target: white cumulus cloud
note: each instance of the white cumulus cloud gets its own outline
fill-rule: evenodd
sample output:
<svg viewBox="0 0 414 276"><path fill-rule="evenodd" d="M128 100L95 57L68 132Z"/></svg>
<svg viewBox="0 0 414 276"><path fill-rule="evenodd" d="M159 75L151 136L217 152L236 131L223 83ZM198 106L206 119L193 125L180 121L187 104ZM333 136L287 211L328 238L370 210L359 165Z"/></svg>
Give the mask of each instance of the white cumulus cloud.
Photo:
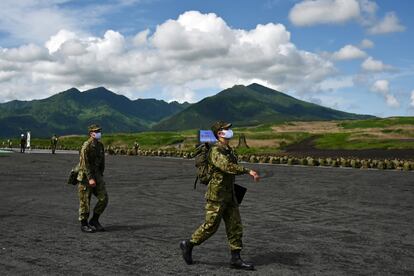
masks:
<svg viewBox="0 0 414 276"><path fill-rule="evenodd" d="M380 72L392 70L394 68L390 65L384 64L383 62L379 60L375 60L374 58L370 57L364 60L364 61L361 65L362 69L366 71L375 72Z"/></svg>
<svg viewBox="0 0 414 276"><path fill-rule="evenodd" d="M157 87L166 100L195 101L199 99L197 91L213 87L226 88L238 83L246 84L256 81L282 91L298 93L311 93L319 91L321 82L337 73L331 61L317 54L299 49L291 42L289 32L284 25L272 23L257 26L250 30L232 28L220 17L213 13L204 14L194 10L182 14L176 19L170 19L157 26L154 32L143 30L128 38L114 30L107 30L102 38L62 29L43 42L43 46L27 45L16 48L0 49L0 101L16 99L33 99L73 87L84 89L99 86L103 86L126 95L136 97Z"/></svg>
<svg viewBox="0 0 414 276"><path fill-rule="evenodd" d="M387 105L394 108L398 108L400 107L400 103L398 101L395 97L395 96L391 94L387 94L386 96L385 94L386 100Z"/></svg>
<svg viewBox="0 0 414 276"><path fill-rule="evenodd" d="M388 12L383 19L372 26L368 29L368 32L372 34L381 34L397 32L402 32L405 30L405 26L401 25L399 21L399 19L395 13L396 12Z"/></svg>
<svg viewBox="0 0 414 276"><path fill-rule="evenodd" d="M411 101L410 102L410 106L413 107L414 107L414 90L411 91L411 95L410 99Z"/></svg>
<svg viewBox="0 0 414 276"><path fill-rule="evenodd" d="M33 44L27 44L29 45L24 45L17 48L5 49L1 49L0 47L0 59L5 60L12 62L30 62L42 60L47 60L49 57L47 51L43 48Z"/></svg>
<svg viewBox="0 0 414 276"><path fill-rule="evenodd" d="M371 90L380 94L384 97L385 100L387 105L391 107L396 108L400 107L400 104L398 100L396 99L394 95L390 93L389 82L388 80L378 80L372 85Z"/></svg>
<svg viewBox="0 0 414 276"><path fill-rule="evenodd" d="M336 60L344 60L357 59L366 57L367 54L363 51L357 47L352 45L346 45L338 51L334 53L332 57Z"/></svg>
<svg viewBox="0 0 414 276"><path fill-rule="evenodd" d="M295 25L300 26L310 26L319 24L334 23L342 23L354 19L358 18L360 14L360 7L358 1L354 0L306 0L301 2L294 5L289 14L289 18L291 22Z"/></svg>
<svg viewBox="0 0 414 276"><path fill-rule="evenodd" d="M387 80L378 80L373 84L372 89L373 91L378 92L383 94L387 94L389 91L389 81Z"/></svg>
<svg viewBox="0 0 414 276"><path fill-rule="evenodd" d="M77 37L75 33L64 29L62 29L56 34L50 37L50 39L45 43L45 47L48 49L49 53L53 53L57 51L61 46L64 43L69 40L72 40L76 38Z"/></svg>
<svg viewBox="0 0 414 276"><path fill-rule="evenodd" d="M378 19L377 15L378 7L376 2L369 0L304 0L294 5L289 14L289 19L295 26L312 26L322 24L342 24L349 21L355 21L364 27L365 27L369 34L380 34L396 32L401 32L405 30L405 26L401 25L398 17L395 12L387 12L383 19Z"/></svg>
<svg viewBox="0 0 414 276"><path fill-rule="evenodd" d="M374 46L374 42L370 41L372 40L367 39L363 39L360 44L360 47L364 49L373 48Z"/></svg>

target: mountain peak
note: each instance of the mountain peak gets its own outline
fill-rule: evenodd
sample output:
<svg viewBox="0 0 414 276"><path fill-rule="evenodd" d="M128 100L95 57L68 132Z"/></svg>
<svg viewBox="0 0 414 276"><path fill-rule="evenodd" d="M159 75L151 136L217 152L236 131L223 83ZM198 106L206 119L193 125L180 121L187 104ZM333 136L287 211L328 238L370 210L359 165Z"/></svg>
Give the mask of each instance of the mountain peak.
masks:
<svg viewBox="0 0 414 276"><path fill-rule="evenodd" d="M257 83L252 83L246 87L251 88L264 88L269 89L269 88Z"/></svg>
<svg viewBox="0 0 414 276"><path fill-rule="evenodd" d="M106 132L137 132L150 129L151 126L163 119L172 116L187 107L186 105L176 104L169 104L164 101L156 100L139 100L133 101L122 95L113 92L103 87L99 87L82 92L75 88L72 88L54 95L45 99L22 102L18 101L0 104L0 126L0 137L13 137L19 134L22 129L29 129L33 130L32 134L36 137L46 137L55 133L59 135L74 134L84 133L85 125L92 123L97 123L104 127Z"/></svg>
<svg viewBox="0 0 414 276"><path fill-rule="evenodd" d="M69 89L49 97L53 99L66 98L66 99L71 98L75 98L81 93L77 88L73 87ZM40 100L41 101L47 101L49 98L48 98ZM35 99L34 101L36 101Z"/></svg>
<svg viewBox="0 0 414 276"><path fill-rule="evenodd" d="M258 92L269 92L282 93L282 92L275 90L260 84L256 83L253 83L247 86L247 87Z"/></svg>
<svg viewBox="0 0 414 276"><path fill-rule="evenodd" d="M305 121L328 120L351 119L363 119L370 116L354 114L332 109L306 102L295 98L283 93L256 83L253 83L247 86L241 85L236 85L217 94L199 102L154 126L155 130L179 130L205 128L215 121L220 120L229 121L239 126L256 125L266 123L270 123L290 121Z"/></svg>
<svg viewBox="0 0 414 276"><path fill-rule="evenodd" d="M61 94L76 94L81 93L77 88L73 87L60 93Z"/></svg>
<svg viewBox="0 0 414 276"><path fill-rule="evenodd" d="M63 92L77 92L75 93L80 92L77 88L73 87Z"/></svg>
<svg viewBox="0 0 414 276"><path fill-rule="evenodd" d="M98 87L90 89L83 91L83 93L108 93L108 92L112 94L117 94L113 92L102 86L101 86L99 87Z"/></svg>

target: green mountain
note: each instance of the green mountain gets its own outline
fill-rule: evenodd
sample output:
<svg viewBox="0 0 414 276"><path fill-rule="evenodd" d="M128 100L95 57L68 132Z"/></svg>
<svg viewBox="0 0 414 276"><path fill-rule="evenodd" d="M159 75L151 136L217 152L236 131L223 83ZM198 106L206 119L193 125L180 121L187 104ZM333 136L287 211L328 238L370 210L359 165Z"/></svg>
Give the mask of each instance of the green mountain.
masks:
<svg viewBox="0 0 414 276"><path fill-rule="evenodd" d="M203 128L208 128L214 122L218 120L224 120L229 121L239 126L256 125L260 124L287 121L333 120L356 119L362 119L373 118L373 116L361 115L343 112L311 103L299 100L280 92L254 83L248 86L238 85L225 90L211 97L206 98L182 111L170 117L165 119L153 127L154 130L179 130Z"/></svg>
<svg viewBox="0 0 414 276"><path fill-rule="evenodd" d="M39 137L48 137L55 133L59 135L70 134L81 134L85 133L88 125L92 123L97 123L103 126L105 132L137 132L147 130L153 125L163 119L173 115L188 107L188 103L180 104L176 102L168 103L164 101L152 99L143 99L131 100L126 97L114 93L102 87L81 92L73 88L42 100L24 101L13 101L6 103L0 104L0 137L17 137L22 131L31 130L34 136Z"/></svg>

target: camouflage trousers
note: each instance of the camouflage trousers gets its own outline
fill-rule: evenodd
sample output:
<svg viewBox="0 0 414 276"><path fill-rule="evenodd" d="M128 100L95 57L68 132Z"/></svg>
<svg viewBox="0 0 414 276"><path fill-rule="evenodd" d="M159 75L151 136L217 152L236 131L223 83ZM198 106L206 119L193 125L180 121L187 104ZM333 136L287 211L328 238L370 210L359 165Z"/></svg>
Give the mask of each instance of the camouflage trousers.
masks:
<svg viewBox="0 0 414 276"><path fill-rule="evenodd" d="M79 207L79 221L86 220L89 218L90 210L90 203L92 194L97 198L97 202L94 208L93 212L99 215L103 213L108 203L108 195L105 187L105 183L102 177L96 179L97 184L94 188L90 187L87 183L80 182L78 185Z"/></svg>
<svg viewBox="0 0 414 276"><path fill-rule="evenodd" d="M222 218L225 224L227 237L229 244L231 250L242 250L242 239L243 229L240 215L238 206L234 203L217 202L208 200L205 206L206 215L205 216L205 222L192 234L191 241L194 245L199 245L209 238L218 230Z"/></svg>

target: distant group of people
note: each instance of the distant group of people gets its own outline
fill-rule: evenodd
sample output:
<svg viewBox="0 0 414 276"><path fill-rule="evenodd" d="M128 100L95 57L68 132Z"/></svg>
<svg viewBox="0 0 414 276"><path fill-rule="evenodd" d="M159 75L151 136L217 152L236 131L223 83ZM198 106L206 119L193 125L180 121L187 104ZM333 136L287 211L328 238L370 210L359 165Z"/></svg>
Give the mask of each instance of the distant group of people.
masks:
<svg viewBox="0 0 414 276"><path fill-rule="evenodd" d="M22 133L20 139L20 153L25 153L26 148L27 149L31 150L31 133L29 130L26 134Z"/></svg>
<svg viewBox="0 0 414 276"><path fill-rule="evenodd" d="M10 149L12 149L12 141L13 140L9 139L5 142L4 140L2 143L2 148L6 148L6 147Z"/></svg>
<svg viewBox="0 0 414 276"><path fill-rule="evenodd" d="M20 143L19 141L20 147L20 153L25 153L26 149L31 150L31 132L29 131L25 134L26 133L21 133L20 138ZM51 138L51 142L50 140L52 154L55 154L57 147L58 141L58 137L55 133ZM2 144L3 148L7 148L12 149L13 145L12 139L8 139L7 142L2 141L4 142Z"/></svg>

